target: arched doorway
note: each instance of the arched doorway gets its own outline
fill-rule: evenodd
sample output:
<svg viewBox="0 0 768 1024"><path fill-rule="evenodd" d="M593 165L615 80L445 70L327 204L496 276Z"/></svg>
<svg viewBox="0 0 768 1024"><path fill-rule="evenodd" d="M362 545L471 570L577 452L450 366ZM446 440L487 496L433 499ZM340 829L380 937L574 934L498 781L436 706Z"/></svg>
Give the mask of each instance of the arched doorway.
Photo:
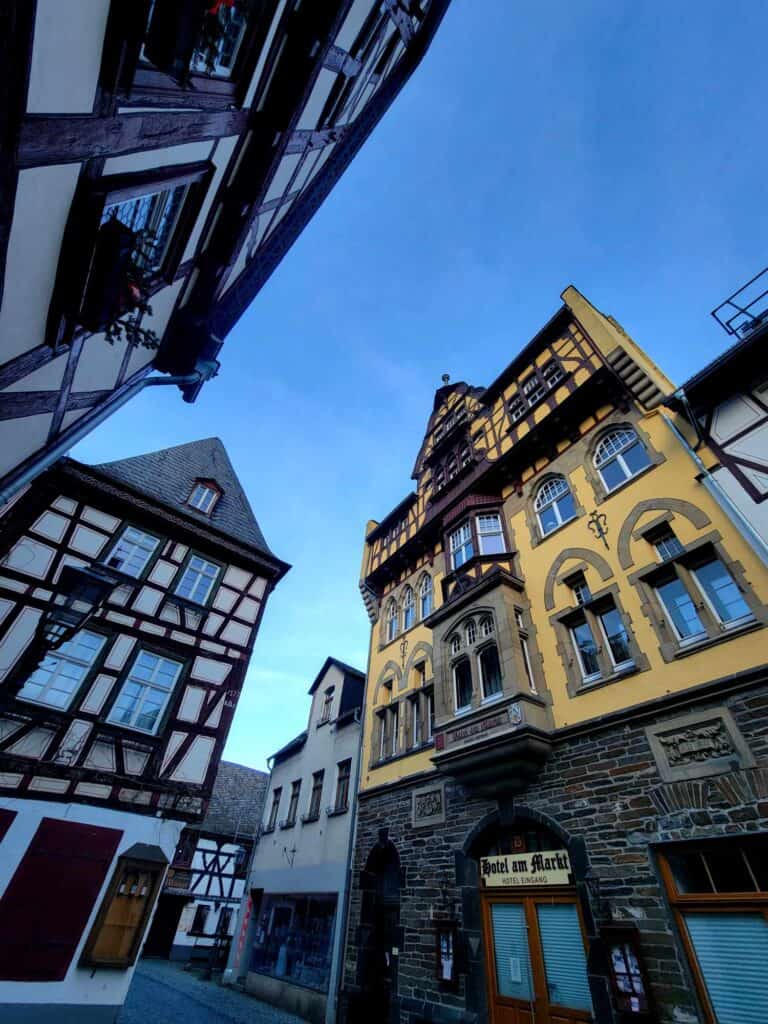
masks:
<svg viewBox="0 0 768 1024"><path fill-rule="evenodd" d="M466 853L477 865L489 1017L490 1024L582 1024L595 1020L587 972L587 947L586 934L567 841L562 835L534 820L517 815L508 825L495 818L470 841Z"/></svg>
<svg viewBox="0 0 768 1024"><path fill-rule="evenodd" d="M360 1020L366 1024L389 1024L392 1018L393 998L397 990L397 974L398 948L401 943L400 912L401 872L399 856L392 842L382 833L376 846L371 850L361 877L362 901L358 977L362 998Z"/></svg>

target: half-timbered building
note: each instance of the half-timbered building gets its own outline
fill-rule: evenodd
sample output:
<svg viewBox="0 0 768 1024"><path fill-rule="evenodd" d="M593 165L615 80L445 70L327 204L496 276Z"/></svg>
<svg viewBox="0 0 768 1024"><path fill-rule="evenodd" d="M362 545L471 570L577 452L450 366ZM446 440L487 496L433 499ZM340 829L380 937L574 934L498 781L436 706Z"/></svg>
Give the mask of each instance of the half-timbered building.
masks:
<svg viewBox="0 0 768 1024"><path fill-rule="evenodd" d="M4 1021L67 1020L112 1022L122 1002L165 874L185 826L203 819L267 599L288 567L270 551L220 440L213 438L97 466L64 459L38 478L0 517L3 557L0 566L0 1002Z"/></svg>
<svg viewBox="0 0 768 1024"><path fill-rule="evenodd" d="M569 286L556 312L487 387L445 379L434 398L413 473L414 488L388 515L366 527L361 588L372 626L345 982L345 1015L350 1022L539 1024L768 1021L764 964L768 949L768 698L768 571L709 486L690 450L708 467L715 457L673 400L674 385L621 326Z"/></svg>
<svg viewBox="0 0 768 1024"><path fill-rule="evenodd" d="M184 962L204 961L210 969L226 962L237 916L243 896L255 840L259 827L268 777L265 772L223 760L219 766L205 817L200 824L186 826L182 832L159 899L156 912L143 951L144 956L159 957Z"/></svg>
<svg viewBox="0 0 768 1024"><path fill-rule="evenodd" d="M691 377L671 398L671 406L686 416L694 428L695 436L690 452L697 461L704 483L712 489L763 560L768 566L768 272L766 268L720 304L712 313L734 341L731 347ZM697 452L703 442L714 457L707 465L699 459Z"/></svg>
<svg viewBox="0 0 768 1024"><path fill-rule="evenodd" d="M0 13L0 504L143 387L178 384L185 400L193 402L203 383L217 373L222 342L334 185L424 55L449 0L334 0L315 4L287 0L5 0Z"/></svg>
<svg viewBox="0 0 768 1024"><path fill-rule="evenodd" d="M316 1024L334 1024L337 1019L337 994L342 969L351 846L353 837L361 742L361 719L365 674L329 656L310 687L311 704L306 729L273 755L262 821L249 875L248 891L243 904L225 978L230 981L240 980L248 992Z"/></svg>

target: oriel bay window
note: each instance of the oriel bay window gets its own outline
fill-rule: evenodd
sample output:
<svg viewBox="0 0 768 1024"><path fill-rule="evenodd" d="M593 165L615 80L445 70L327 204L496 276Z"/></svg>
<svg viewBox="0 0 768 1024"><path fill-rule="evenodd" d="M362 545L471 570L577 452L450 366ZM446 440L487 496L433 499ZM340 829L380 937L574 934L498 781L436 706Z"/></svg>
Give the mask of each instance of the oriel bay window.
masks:
<svg viewBox="0 0 768 1024"><path fill-rule="evenodd" d="M471 707L472 701L473 686L471 666L469 658L465 656L455 661L452 667L455 707L457 712L467 710Z"/></svg>
<svg viewBox="0 0 768 1024"><path fill-rule="evenodd" d="M157 732L160 720L183 667L182 663L145 650L140 650L133 662L108 717L108 721L136 730L153 734Z"/></svg>
<svg viewBox="0 0 768 1024"><path fill-rule="evenodd" d="M765 968L768 961L768 840L762 835L671 847L660 854L660 865L669 900L708 1024L761 1024L768 1019L768 975Z"/></svg>
<svg viewBox="0 0 768 1024"><path fill-rule="evenodd" d="M481 648L478 654L478 662L483 695L483 699L488 700L502 693L502 676L498 650L494 642Z"/></svg>
<svg viewBox="0 0 768 1024"><path fill-rule="evenodd" d="M40 664L24 683L17 696L21 699L62 709L67 708L94 664L106 642L105 635L81 629L72 639L64 643L57 650L48 652Z"/></svg>
<svg viewBox="0 0 768 1024"><path fill-rule="evenodd" d="M477 553L485 556L503 553L507 549L500 516L497 512L479 514L463 523L448 534L448 548L450 553L452 569L457 569L472 558Z"/></svg>
<svg viewBox="0 0 768 1024"><path fill-rule="evenodd" d="M685 550L670 530L669 535L653 542L664 561L661 565L642 570L633 578L640 580L654 604L656 613L651 620L660 638L662 655L667 659L704 643L726 637L732 631L749 626L759 620L765 621L766 612L747 585L737 580L718 547L707 541Z"/></svg>

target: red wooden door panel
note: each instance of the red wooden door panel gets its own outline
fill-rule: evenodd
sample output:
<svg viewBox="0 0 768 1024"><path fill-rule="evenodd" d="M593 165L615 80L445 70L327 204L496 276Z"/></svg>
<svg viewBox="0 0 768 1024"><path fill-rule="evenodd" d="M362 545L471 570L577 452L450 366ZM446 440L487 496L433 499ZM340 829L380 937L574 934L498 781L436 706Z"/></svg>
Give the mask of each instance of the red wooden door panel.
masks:
<svg viewBox="0 0 768 1024"><path fill-rule="evenodd" d="M43 818L0 903L0 979L23 981L58 981L64 978L123 833L118 830L48 818Z"/></svg>

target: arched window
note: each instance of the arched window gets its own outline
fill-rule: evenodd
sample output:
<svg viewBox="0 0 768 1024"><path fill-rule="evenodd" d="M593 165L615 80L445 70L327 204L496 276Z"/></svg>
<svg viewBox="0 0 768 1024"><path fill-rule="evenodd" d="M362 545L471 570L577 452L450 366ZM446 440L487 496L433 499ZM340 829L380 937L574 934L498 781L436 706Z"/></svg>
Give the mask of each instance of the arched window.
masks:
<svg viewBox="0 0 768 1024"><path fill-rule="evenodd" d="M454 634L450 639L451 654L455 656L460 652L462 644L460 636L458 634Z"/></svg>
<svg viewBox="0 0 768 1024"><path fill-rule="evenodd" d="M594 463L607 490L611 491L650 465L650 459L644 446L633 429L624 427L609 431L600 440L595 451Z"/></svg>
<svg viewBox="0 0 768 1024"><path fill-rule="evenodd" d="M421 580L419 591L420 609L420 619L423 620L431 614L432 610L432 600L433 594L431 577L426 573Z"/></svg>
<svg viewBox="0 0 768 1024"><path fill-rule="evenodd" d="M474 620L470 620L467 624L465 629L466 641L468 645L474 644L477 638L476 626Z"/></svg>
<svg viewBox="0 0 768 1024"><path fill-rule="evenodd" d="M391 642L397 636L398 630L398 609L397 604L394 599L390 599L387 607L386 620L386 636L387 642Z"/></svg>
<svg viewBox="0 0 768 1024"><path fill-rule="evenodd" d="M563 476L556 476L548 479L538 488L534 504L542 535L546 535L575 517L575 507L573 497L568 483Z"/></svg>
<svg viewBox="0 0 768 1024"><path fill-rule="evenodd" d="M485 638L491 636L494 632L494 625L492 617L484 617L480 623L480 632L482 637Z"/></svg>
<svg viewBox="0 0 768 1024"><path fill-rule="evenodd" d="M414 625L415 617L415 606L413 590L409 585L405 589L403 597L403 630L408 630Z"/></svg>

